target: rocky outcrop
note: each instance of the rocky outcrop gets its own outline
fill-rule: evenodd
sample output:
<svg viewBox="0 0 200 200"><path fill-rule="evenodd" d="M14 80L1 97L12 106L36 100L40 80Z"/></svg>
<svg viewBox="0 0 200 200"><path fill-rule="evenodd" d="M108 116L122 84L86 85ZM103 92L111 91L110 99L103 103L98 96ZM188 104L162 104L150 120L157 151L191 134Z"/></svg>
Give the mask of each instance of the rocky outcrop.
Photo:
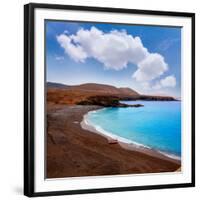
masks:
<svg viewBox="0 0 200 200"><path fill-rule="evenodd" d="M119 97L111 96L90 96L92 97L89 97L85 100L81 101L76 104L81 105L96 105L106 107L139 107L143 106L142 104L128 105L129 104L120 103L120 99Z"/></svg>
<svg viewBox="0 0 200 200"><path fill-rule="evenodd" d="M172 97L168 96L156 96L144 95L140 95L139 100L155 101L176 101L176 99Z"/></svg>

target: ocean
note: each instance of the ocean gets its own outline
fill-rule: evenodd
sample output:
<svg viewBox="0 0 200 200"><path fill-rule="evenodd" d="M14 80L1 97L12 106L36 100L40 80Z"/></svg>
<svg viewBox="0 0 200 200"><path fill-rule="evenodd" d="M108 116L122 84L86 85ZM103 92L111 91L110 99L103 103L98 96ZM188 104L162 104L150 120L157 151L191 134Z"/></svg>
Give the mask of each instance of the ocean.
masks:
<svg viewBox="0 0 200 200"><path fill-rule="evenodd" d="M119 108L106 108L96 111L92 111L87 114L87 122L98 130L113 137L130 143L131 142L165 153L169 155L173 155L180 158L181 156L181 101L122 101L122 103L131 104L142 104L145 106L136 108L135 107Z"/></svg>

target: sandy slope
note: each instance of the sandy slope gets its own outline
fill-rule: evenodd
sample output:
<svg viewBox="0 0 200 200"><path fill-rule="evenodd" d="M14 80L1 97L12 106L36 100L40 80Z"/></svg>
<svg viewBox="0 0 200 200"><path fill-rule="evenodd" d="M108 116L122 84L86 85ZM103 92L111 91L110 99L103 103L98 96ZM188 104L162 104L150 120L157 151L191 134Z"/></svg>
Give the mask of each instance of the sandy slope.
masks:
<svg viewBox="0 0 200 200"><path fill-rule="evenodd" d="M100 108L96 106L67 106L59 105L55 106L49 104L47 111L47 126L48 124L47 133L47 177L50 178L66 177L81 176L91 176L106 175L119 174L142 173L171 172L180 168L180 164L176 163L169 159L167 160L140 152L122 148L119 144L108 144L107 139L99 135L81 128L80 123L83 119L83 115L92 110Z"/></svg>

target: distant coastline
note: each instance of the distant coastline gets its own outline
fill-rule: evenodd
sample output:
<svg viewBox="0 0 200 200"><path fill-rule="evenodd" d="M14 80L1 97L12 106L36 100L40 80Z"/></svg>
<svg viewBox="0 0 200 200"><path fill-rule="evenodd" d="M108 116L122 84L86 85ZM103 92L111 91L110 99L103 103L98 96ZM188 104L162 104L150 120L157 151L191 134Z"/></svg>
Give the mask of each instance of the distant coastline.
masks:
<svg viewBox="0 0 200 200"><path fill-rule="evenodd" d="M47 101L55 104L80 105L98 105L107 107L108 106L122 106L119 102L119 101L124 100L135 100L158 101L177 101L174 97L168 96L157 96L140 94L136 91L132 89L128 88L118 88L110 85L91 83L76 85L71 86L58 83L55 83L47 82Z"/></svg>

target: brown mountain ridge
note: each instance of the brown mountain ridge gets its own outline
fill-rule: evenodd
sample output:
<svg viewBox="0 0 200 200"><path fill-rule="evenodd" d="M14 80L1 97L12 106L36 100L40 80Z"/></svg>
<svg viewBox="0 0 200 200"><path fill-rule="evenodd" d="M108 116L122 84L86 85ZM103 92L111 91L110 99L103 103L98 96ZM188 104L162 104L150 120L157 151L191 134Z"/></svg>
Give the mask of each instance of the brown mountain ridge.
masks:
<svg viewBox="0 0 200 200"><path fill-rule="evenodd" d="M118 88L114 86L104 84L90 83L83 84L79 85L66 85L58 83L47 82L47 101L48 103L59 104L65 104L69 105L82 104L82 102L84 102L84 106L88 101L91 106L94 100L96 106L99 99L99 101L105 100L103 101L109 101L109 103L112 98L116 101L123 100L152 100L157 101L155 100L164 101L172 101L176 100L172 97L168 96L158 96L144 95L140 94L136 91L130 88Z"/></svg>

